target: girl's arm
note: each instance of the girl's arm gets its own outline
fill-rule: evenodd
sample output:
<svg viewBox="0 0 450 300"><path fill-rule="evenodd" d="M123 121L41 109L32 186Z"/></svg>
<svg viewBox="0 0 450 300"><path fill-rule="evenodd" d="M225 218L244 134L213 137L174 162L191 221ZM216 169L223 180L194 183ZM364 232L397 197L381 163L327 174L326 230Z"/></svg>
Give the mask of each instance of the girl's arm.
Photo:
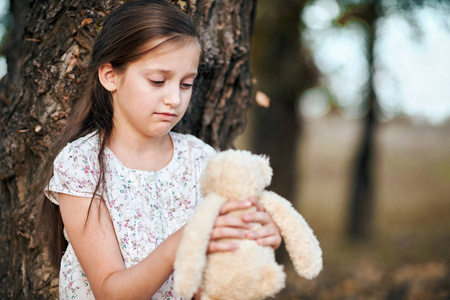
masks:
<svg viewBox="0 0 450 300"><path fill-rule="evenodd" d="M182 229L178 230L163 242L143 260L133 267L126 269L123 260L109 213L104 202L94 198L88 221L85 222L91 199L87 198L70 196L65 194L59 194L60 209L64 224L74 251L88 279L96 299L149 299L157 292L173 271L173 264L176 250L182 234Z"/></svg>

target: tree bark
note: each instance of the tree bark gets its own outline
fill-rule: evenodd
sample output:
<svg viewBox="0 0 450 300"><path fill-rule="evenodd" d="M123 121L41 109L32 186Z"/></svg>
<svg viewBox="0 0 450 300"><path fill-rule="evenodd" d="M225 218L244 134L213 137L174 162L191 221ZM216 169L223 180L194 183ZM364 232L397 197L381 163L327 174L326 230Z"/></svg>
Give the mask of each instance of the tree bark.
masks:
<svg viewBox="0 0 450 300"><path fill-rule="evenodd" d="M82 93L86 78L91 49L99 27L107 14L121 2L117 0L39 0L13 0L13 7L23 7L13 12L16 21L7 48L8 75L0 82L0 194L0 295L0 299L48 299L57 297L58 274L52 270L34 235L35 205L39 195L31 194L30 189L39 167L45 160L50 142L57 137L70 110L73 99ZM219 150L231 147L234 140L244 129L246 112L250 104L252 83L249 67L249 56L255 0L217 0L191 1L172 0L194 18L204 43L205 55L199 67L199 76L196 82L190 107L183 121L175 128L181 132L193 133Z"/></svg>

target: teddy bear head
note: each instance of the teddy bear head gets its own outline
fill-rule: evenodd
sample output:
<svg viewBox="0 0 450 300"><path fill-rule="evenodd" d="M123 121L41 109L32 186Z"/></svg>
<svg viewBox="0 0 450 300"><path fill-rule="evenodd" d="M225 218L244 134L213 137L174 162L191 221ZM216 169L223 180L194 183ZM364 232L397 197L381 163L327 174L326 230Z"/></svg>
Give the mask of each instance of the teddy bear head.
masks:
<svg viewBox="0 0 450 300"><path fill-rule="evenodd" d="M272 176L272 170L269 164L268 158L261 156L255 155L247 151L241 150L227 150L220 153L208 160L207 165L202 174L200 180L201 191L204 196L210 193L215 193L232 200L244 200L252 196L256 196L270 184Z"/></svg>

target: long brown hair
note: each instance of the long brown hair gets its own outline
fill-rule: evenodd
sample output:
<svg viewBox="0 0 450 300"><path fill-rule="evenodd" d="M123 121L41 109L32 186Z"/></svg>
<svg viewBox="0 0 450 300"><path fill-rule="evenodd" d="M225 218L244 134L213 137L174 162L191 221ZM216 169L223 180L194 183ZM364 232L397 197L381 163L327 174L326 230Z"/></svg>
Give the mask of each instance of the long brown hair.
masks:
<svg viewBox="0 0 450 300"><path fill-rule="evenodd" d="M89 75L84 95L73 103L73 108L67 121L65 129L53 147L52 155L43 168L43 174L41 182L37 184L41 195L48 185L53 173L53 162L58 153L69 143L96 130L99 136L99 151L98 155L99 177L91 201L91 207L95 196L101 198L101 193L97 195L105 181L105 173L104 150L109 141L113 128L113 109L111 93L102 86L98 77L98 68L106 63L110 63L117 72L125 72L128 64L138 59L145 54L167 43L183 43L195 41L200 44L199 36L190 18L174 5L164 0L138 0L125 3L112 11L105 21L101 32L96 39L93 49ZM52 264L58 269L63 253L68 245L64 237L62 220L59 207L50 201L43 195L40 201L37 230L41 231L41 238L48 250ZM164 39L161 43L148 50L148 43L157 39ZM90 207L86 219L89 217Z"/></svg>

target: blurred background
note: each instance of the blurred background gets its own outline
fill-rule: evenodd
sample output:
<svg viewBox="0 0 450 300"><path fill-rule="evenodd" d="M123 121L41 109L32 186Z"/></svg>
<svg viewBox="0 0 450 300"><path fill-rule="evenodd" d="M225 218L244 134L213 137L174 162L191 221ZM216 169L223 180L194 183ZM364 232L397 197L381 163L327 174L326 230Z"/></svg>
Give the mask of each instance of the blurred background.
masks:
<svg viewBox="0 0 450 300"><path fill-rule="evenodd" d="M316 233L324 252L324 270L318 278L312 281L300 279L293 273L289 260L281 256L288 271L288 287L276 299L450 299L450 1L381 0L377 1L339 0L283 1L259 0L255 25L251 65L255 79L257 105L251 108L246 132L237 140L236 147L270 155L274 173L272 189L291 200Z"/></svg>
<svg viewBox="0 0 450 300"><path fill-rule="evenodd" d="M316 233L324 253L324 269L319 277L311 281L297 278L287 257L280 251L280 260L284 261L288 275L287 288L275 299L450 299L450 0L282 0L258 0L251 61L254 83L256 104L249 110L247 130L236 141L235 147L269 155L274 172L273 182L270 188L293 202ZM0 45L12 21L9 13L9 1L0 0ZM6 72L6 60L0 56L0 79Z"/></svg>
<svg viewBox="0 0 450 300"><path fill-rule="evenodd" d="M8 0L0 0L0 46L3 46L7 37L7 34L13 21L12 16L10 12L10 4ZM1 78L7 73L7 69L6 58L2 55L0 55L0 78Z"/></svg>

